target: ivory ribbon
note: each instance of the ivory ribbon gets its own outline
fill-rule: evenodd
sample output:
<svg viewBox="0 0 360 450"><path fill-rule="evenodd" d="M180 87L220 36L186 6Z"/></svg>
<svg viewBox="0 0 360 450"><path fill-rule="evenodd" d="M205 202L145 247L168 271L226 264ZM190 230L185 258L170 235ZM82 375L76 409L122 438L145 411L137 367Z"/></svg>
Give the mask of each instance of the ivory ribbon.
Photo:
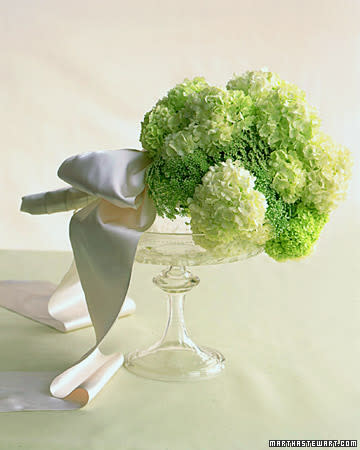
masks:
<svg viewBox="0 0 360 450"><path fill-rule="evenodd" d="M96 196L93 196L74 188L64 188L56 190L44 192L23 197L21 207L21 211L30 213L34 215L45 214L51 214L76 209L80 209L86 206L96 199Z"/></svg>
<svg viewBox="0 0 360 450"><path fill-rule="evenodd" d="M52 327L62 332L72 331L92 325L86 302L85 297L79 278L75 263L73 262L61 281L58 286L46 281L0 281L0 306ZM120 312L119 318L127 316L135 312L136 307L135 303L130 297L126 297Z"/></svg>
<svg viewBox="0 0 360 450"><path fill-rule="evenodd" d="M77 197L86 198L87 206L74 214L70 222L70 239L79 276L96 337L95 344L77 363L56 377L49 386L53 396L76 402L83 406L95 396L123 363L123 354L104 355L99 348L106 338L109 331L119 315L127 293L137 246L142 233L151 226L156 216L156 210L145 188L145 171L149 162L146 152L129 149L93 152L71 157L64 161L58 172L59 177L70 184L75 190L85 194ZM46 198L46 205L42 206L38 195L24 197L22 209L30 212L33 204L36 211L53 211L54 209L49 202L50 196L45 193L39 197ZM65 194L55 194L56 211L60 210L58 199ZM61 317L62 309L55 306L53 311ZM66 194L67 198L66 208L71 207L70 195ZM75 272L73 268L65 277L73 277Z"/></svg>

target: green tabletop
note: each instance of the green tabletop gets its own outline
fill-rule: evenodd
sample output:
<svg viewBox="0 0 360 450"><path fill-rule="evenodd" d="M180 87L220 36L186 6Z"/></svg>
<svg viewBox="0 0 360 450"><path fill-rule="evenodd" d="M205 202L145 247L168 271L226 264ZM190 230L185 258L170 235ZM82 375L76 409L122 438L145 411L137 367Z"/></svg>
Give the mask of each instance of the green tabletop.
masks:
<svg viewBox="0 0 360 450"><path fill-rule="evenodd" d="M74 411L0 413L0 448L6 450L16 449L37 450L61 449L190 450L232 449L259 450L268 448L268 439L360 439L360 352L359 251L350 244L344 244L339 237L332 236L332 245L322 245L312 258L296 263L277 264L264 255L242 262L228 265L193 268L193 272L200 276L201 283L188 297L185 310L189 332L198 343L212 346L223 352L227 360L226 371L215 379L193 383L169 383L146 380L121 369L91 403L83 409ZM0 371L62 371L76 361L95 342L92 328L64 334L3 309L0 309L0 332L1 346ZM135 264L130 293L137 303L136 315L118 321L111 332L106 350L127 352L151 343L160 337L166 316L166 303L162 294L150 281L160 268L155 266ZM58 281L72 260L69 253L55 252L1 251L0 256L0 279L42 279Z"/></svg>

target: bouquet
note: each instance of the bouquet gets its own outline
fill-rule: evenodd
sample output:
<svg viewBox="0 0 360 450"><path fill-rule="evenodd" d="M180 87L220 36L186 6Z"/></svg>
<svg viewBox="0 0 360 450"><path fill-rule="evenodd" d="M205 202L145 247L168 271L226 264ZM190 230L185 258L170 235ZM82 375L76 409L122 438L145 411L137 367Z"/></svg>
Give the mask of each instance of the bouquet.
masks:
<svg viewBox="0 0 360 450"><path fill-rule="evenodd" d="M146 182L158 215L172 219L181 216L188 217L191 229L198 244L211 251L220 252L236 252L246 243L262 245L269 256L278 261L300 258L309 255L331 213L345 197L351 173L352 162L349 150L335 142L322 131L320 119L316 109L308 103L304 92L295 85L281 79L278 75L265 70L247 72L241 76L233 76L224 90L210 85L202 78L194 78L177 85L146 114L142 123L140 140L151 161L146 173Z"/></svg>
<svg viewBox="0 0 360 450"><path fill-rule="evenodd" d="M225 89L211 86L202 78L187 80L171 89L144 117L140 138L144 151L129 149L93 152L71 156L61 164L57 175L72 187L23 197L21 210L35 214L47 214L80 208L71 219L69 229L75 262L48 301L47 316L29 313L29 305L21 303L17 311L51 324L84 323L88 318L83 316L79 319L79 311L89 312L96 336L96 343L82 359L53 380L50 388L53 395L62 398L79 391L82 399L91 399L123 362L122 354L105 356L99 349L119 315L126 296L138 243L142 233L152 227L156 214L173 220L182 216L188 218L195 242L220 257L239 254L254 245L277 261L300 258L310 253L331 213L345 197L351 170L350 151L336 143L321 130L319 117L315 109L307 103L304 93L294 85L281 80L277 75L267 71L252 71L230 80ZM209 351L206 360L199 356L203 351L180 340L176 349L190 349L202 360L195 363L199 376L223 369L223 356L217 352ZM174 349L161 343L149 353ZM134 359L148 357L149 352L134 352ZM87 308L83 303L82 291L85 295ZM139 373L148 366L140 364ZM195 372L189 369L188 375L192 377ZM161 275L165 280L169 271ZM176 276L176 283L184 281ZM183 377L185 364L181 363Z"/></svg>

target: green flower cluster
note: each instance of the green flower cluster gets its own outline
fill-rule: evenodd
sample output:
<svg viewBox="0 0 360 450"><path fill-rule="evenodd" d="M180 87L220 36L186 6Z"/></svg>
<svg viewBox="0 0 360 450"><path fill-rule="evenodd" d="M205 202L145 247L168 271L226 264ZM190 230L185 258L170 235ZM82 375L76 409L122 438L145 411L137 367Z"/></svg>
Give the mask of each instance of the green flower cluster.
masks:
<svg viewBox="0 0 360 450"><path fill-rule="evenodd" d="M180 157L197 152L202 152L210 156L216 157L221 149L225 147L231 142L234 124L240 129L246 126L251 118L252 100L240 91L227 91L208 85L203 78L196 78L192 80L186 80L169 91L168 95L159 101L151 111L146 114L142 126L140 139L145 149L149 151L151 157L161 157L166 160L176 157Z"/></svg>
<svg viewBox="0 0 360 450"><path fill-rule="evenodd" d="M322 133L317 112L308 104L304 92L294 85L280 79L277 75L267 71L252 71L230 80L225 90L211 86L202 78L187 80L176 86L147 113L142 124L140 141L152 160L146 176L150 194L160 215L172 219L179 215L190 215L193 233L203 233L202 246L209 248L223 248L227 245L236 247L236 242L247 240L265 246L265 252L278 261L309 255L331 212L345 196L351 172L350 152Z"/></svg>
<svg viewBox="0 0 360 450"><path fill-rule="evenodd" d="M293 215L289 221L287 227L281 235L277 238L268 240L265 245L265 250L268 255L278 261L283 261L289 258L289 254L292 259L308 256L312 251L314 243L317 241L324 226L328 220L328 215L320 213L315 208L310 208L298 202Z"/></svg>
<svg viewBox="0 0 360 450"><path fill-rule="evenodd" d="M295 85L280 79L278 75L264 70L247 72L242 76L234 78L228 82L227 89L240 91L246 94L252 99L255 109L255 124L260 137L266 141L270 147L274 149L295 150L303 148L306 143L318 132L320 125L320 120L316 111L313 107L309 105L306 99L305 93Z"/></svg>
<svg viewBox="0 0 360 450"><path fill-rule="evenodd" d="M240 161L233 161L229 158L226 162L222 162L216 166L212 166L202 179L202 183L196 187L193 198L189 200L189 207L191 219L191 228L194 233L204 234L203 242L208 248L215 247L220 243L232 245L235 240L250 240L259 244L264 244L268 239L269 229L264 223L267 203L264 195L254 188L256 178L247 170L241 166Z"/></svg>

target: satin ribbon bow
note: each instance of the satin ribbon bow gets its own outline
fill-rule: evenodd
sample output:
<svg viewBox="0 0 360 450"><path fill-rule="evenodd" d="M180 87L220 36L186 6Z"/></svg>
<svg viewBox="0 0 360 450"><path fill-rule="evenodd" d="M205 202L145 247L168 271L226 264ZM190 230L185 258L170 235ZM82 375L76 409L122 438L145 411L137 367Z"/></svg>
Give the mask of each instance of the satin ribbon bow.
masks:
<svg viewBox="0 0 360 450"><path fill-rule="evenodd" d="M53 380L50 387L51 393L57 398L69 398L84 405L93 398L123 363L123 354L104 355L99 349L119 314L127 293L137 246L142 233L151 226L156 216L156 211L145 186L145 171L150 162L146 152L132 149L121 150L92 152L71 157L64 161L58 171L59 177L71 185L71 188L23 197L21 210L35 214L42 214L81 208L72 216L69 229L71 243L78 272L96 337L95 345L74 365Z"/></svg>

